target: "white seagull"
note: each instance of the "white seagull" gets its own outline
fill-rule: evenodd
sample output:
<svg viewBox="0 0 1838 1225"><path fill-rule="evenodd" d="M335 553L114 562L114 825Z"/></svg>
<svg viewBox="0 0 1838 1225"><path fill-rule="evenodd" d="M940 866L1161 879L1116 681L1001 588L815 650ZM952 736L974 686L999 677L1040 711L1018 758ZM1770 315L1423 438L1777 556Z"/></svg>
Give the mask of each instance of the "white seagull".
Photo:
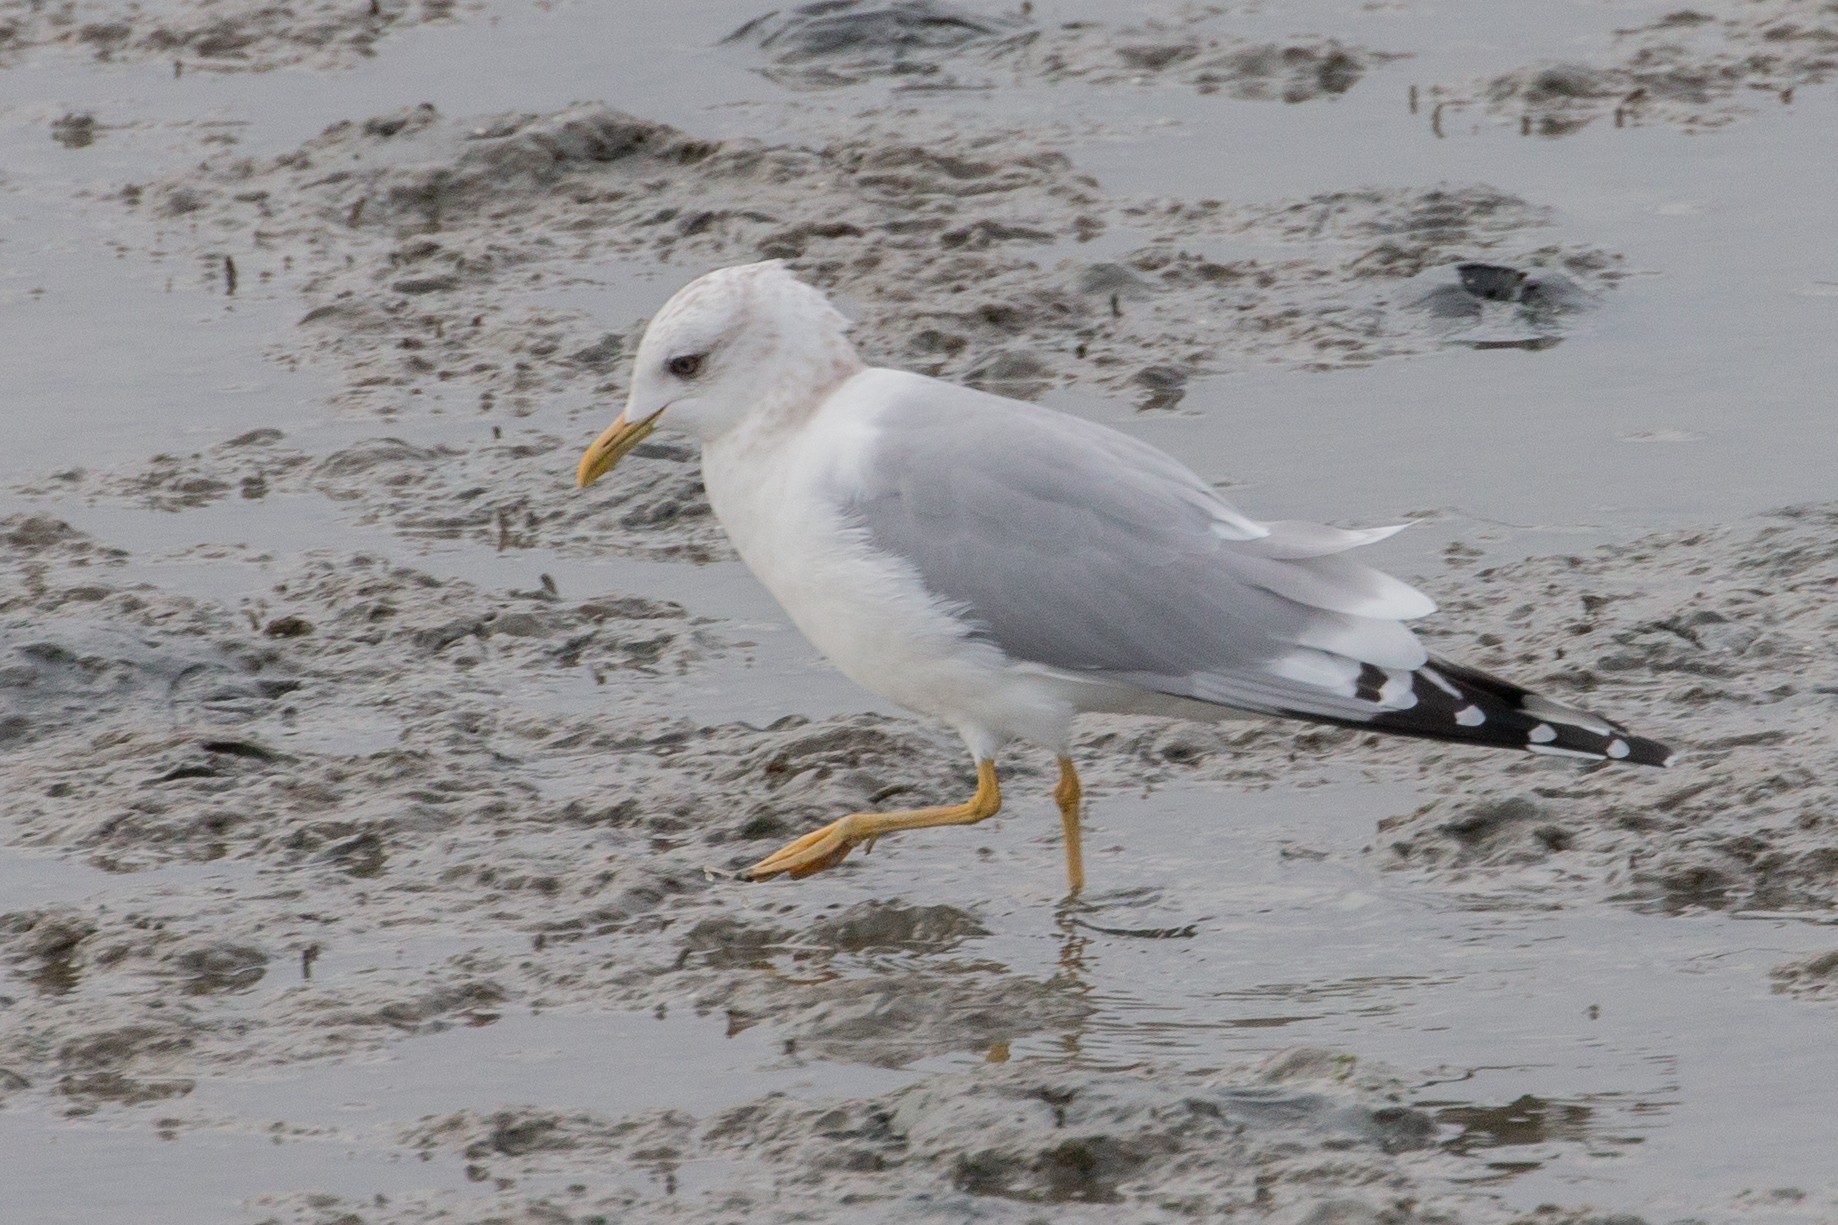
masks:
<svg viewBox="0 0 1838 1225"><path fill-rule="evenodd" d="M1241 515L1190 469L1141 441L1074 416L895 369L866 367L846 336L850 322L776 260L711 271L672 296L642 337L626 409L582 456L577 482L587 488L656 428L698 437L707 497L738 552L810 641L858 685L957 729L977 765L977 793L962 805L847 816L792 842L746 871L749 879L807 875L835 865L856 846L897 830L977 823L999 811L996 755L1010 740L1028 741L1056 752L1070 887L1082 888L1078 775L1068 754L1074 718L1085 712L1142 713L1205 720L1248 715L1288 717L1411 736L1589 759L1668 765L1667 747L1474 669L1432 657L1404 622L1435 610L1423 593L1346 555L1401 529L1347 530L1298 521L1259 523Z"/></svg>

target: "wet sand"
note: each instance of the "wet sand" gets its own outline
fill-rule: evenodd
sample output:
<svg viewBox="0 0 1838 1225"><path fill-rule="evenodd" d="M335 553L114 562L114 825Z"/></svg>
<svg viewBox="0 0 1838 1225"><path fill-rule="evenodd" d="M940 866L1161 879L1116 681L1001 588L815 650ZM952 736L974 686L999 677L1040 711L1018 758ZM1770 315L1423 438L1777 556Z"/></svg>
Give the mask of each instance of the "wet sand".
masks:
<svg viewBox="0 0 1838 1225"><path fill-rule="evenodd" d="M1577 10L1537 37L1324 6L1298 14L862 6L823 16L716 6L667 36L667 14L418 6L274 16L210 43L205 6L71 14L10 17L4 127L22 254L0 304L26 343L5 369L31 400L0 508L0 770L10 795L0 848L0 1170L40 1221L1101 1220L1251 1215L1279 1220L1830 1220L1838 805L1834 804L1838 511L1822 492L1816 345L1838 275L1741 215L1745 179L1668 212L1700 149L1761 162L1817 140L1838 24L1816 5L1778 3L1678 14ZM1685 751L1669 772L1597 769L1286 724L1093 719L1081 728L1092 891L1065 900L1044 755L1006 766L1011 807L987 828L905 836L798 885L739 886L727 874L842 811L936 801L970 782L953 738L859 693L814 657L738 564L705 506L690 447L658 437L586 496L572 489L573 460L618 404L645 314L701 269L778 256L849 304L870 357L1087 413L1179 451L1255 515L1420 521L1385 560L1439 599L1430 647L1616 717ZM498 107L460 108L427 75L499 52L528 67L621 21L632 79L594 102L554 98L590 70L560 54L552 83L481 82ZM1590 182L1620 140L1652 163L1654 199L1629 210ZM1394 175L1338 171L1309 141L1366 143L1382 104ZM1214 140L1271 150L1237 187L1181 151ZM1723 420L1714 378L1678 391L1692 349L1758 394ZM1457 138L1486 177L1412 176ZM1669 228L1679 218L1731 239L1723 255Z"/></svg>

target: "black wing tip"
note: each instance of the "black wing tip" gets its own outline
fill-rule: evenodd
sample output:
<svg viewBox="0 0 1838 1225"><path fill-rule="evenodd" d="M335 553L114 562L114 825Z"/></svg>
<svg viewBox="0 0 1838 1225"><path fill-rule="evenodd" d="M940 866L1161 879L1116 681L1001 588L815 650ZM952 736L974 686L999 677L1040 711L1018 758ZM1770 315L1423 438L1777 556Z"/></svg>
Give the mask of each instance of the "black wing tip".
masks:
<svg viewBox="0 0 1838 1225"><path fill-rule="evenodd" d="M1584 729L1562 727L1560 739L1549 744L1528 743L1522 746L1533 753L1581 758L1618 765L1637 765L1667 769L1677 761L1679 755L1666 744L1617 730L1605 735ZM1577 743L1582 736L1595 740L1597 744Z"/></svg>
<svg viewBox="0 0 1838 1225"><path fill-rule="evenodd" d="M1364 721L1345 720L1346 724L1398 735L1527 751L1535 754L1601 762L1668 768L1679 756L1662 742L1631 734L1613 721L1555 703L1517 685L1481 671L1440 659L1433 659L1412 674L1413 705L1407 709L1384 711Z"/></svg>

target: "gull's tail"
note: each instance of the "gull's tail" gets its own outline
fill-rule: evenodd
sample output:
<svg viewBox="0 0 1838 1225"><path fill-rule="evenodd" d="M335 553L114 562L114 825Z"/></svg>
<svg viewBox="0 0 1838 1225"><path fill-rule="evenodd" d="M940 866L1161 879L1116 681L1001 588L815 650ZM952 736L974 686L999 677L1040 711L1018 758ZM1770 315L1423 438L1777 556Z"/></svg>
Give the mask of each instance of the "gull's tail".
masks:
<svg viewBox="0 0 1838 1225"><path fill-rule="evenodd" d="M1407 736L1518 749L1540 754L1664 767L1672 763L1676 754L1664 744L1632 734L1606 718L1557 703L1485 672L1436 658L1409 673L1413 701L1404 709L1386 709L1362 719L1330 718L1331 722ZM1398 679L1397 671L1363 665L1359 685L1374 693Z"/></svg>

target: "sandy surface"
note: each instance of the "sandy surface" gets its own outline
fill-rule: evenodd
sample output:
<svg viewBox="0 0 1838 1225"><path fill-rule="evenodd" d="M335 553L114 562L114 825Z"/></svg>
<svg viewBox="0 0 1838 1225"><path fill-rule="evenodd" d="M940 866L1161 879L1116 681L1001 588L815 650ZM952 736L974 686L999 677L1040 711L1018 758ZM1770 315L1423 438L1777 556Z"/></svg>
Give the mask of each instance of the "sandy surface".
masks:
<svg viewBox="0 0 1838 1225"><path fill-rule="evenodd" d="M264 360L319 372L327 432L264 427L122 463L19 473L0 524L0 782L11 795L2 827L26 902L0 904L0 1114L179 1136L197 1148L307 1110L280 1089L271 1108L227 1106L220 1086L379 1064L406 1045L595 1012L709 1019L732 1040L763 1034L777 1069L832 1077L821 1092L734 1079L723 1096L631 1109L619 1104L622 1048L566 1047L605 1081L607 1105L558 1107L537 1093L392 1108L365 1124L272 1123L291 1145L322 1141L421 1164L446 1178L375 1192L315 1168L190 1218L382 1223L438 1220L1609 1220L1591 1215L1587 1187L1537 1211L1475 1149L1492 1123L1426 1096L1436 1055L1415 1067L1369 1057L1356 1030L1331 1050L1274 1042L1262 1058L1172 1055L1148 1040L1102 1057L1081 1053L1115 1005L1086 961L1090 940L1180 975L1193 936L1178 899L1133 881L1107 846L1092 897L1056 900L1057 849L1041 812L957 838L894 842L799 886L740 887L725 875L801 831L854 809L930 801L969 782L959 745L937 728L878 710L807 662L760 673L775 642L700 494L691 449L663 438L578 495L573 460L619 400L644 310L702 268L771 255L835 291L873 358L1027 397L1071 390L1118 397L1148 419L1179 410L1191 380L1246 366L1318 373L1429 359L1456 348L1540 351L1612 307L1631 271L1550 208L1481 182L1349 185L1292 199L1142 198L1111 190L1057 145L1056 135L925 100L1021 89L1182 91L1219 105L1344 105L1367 72L1413 50L1233 29L1231 15L1170 8L1133 25L906 3L843 27L779 13L719 46L786 88L784 139L715 138L592 102L515 115L358 114L280 151L197 150L133 178L74 191L70 207L111 227L128 259L178 261L278 319ZM1349 785L1412 797L1401 811L1349 815L1347 851L1284 842L1280 855L1403 892L1456 932L1494 912L1651 913L1679 925L1783 914L1829 918L1838 905L1838 507L1804 505L1735 524L1691 526L1576 554L1499 563L1457 544L1420 581L1443 605L1425 631L1434 649L1597 709L1684 750L1670 772L1579 768L1291 725L1091 720L1079 746L1095 806L1123 813L1148 794L1208 797L1181 811ZM1710 128L1824 78L1830 13L1797 3L1733 6L1603 34L1592 66L1533 64L1493 79L1425 87L1424 104L1481 111L1552 136L1613 116ZM220 10L19 6L0 48L77 42L100 57L177 57L204 67L332 67L369 53L391 24L478 17L447 5ZM1717 1203L1664 1203L1654 1219L1827 1219L1838 1209L1829 1169L1750 1169ZM1828 1010L1836 940L1739 970L1745 989L1786 1006ZM1544 300L1476 291L1454 268L1481 259L1553 287ZM1021 753L1009 775L1017 796L1044 794L1050 761ZM829 685L814 715L783 687ZM1208 894L1200 924L1244 900ZM1562 1128L1536 1129L1537 1144L1568 1143Z"/></svg>

